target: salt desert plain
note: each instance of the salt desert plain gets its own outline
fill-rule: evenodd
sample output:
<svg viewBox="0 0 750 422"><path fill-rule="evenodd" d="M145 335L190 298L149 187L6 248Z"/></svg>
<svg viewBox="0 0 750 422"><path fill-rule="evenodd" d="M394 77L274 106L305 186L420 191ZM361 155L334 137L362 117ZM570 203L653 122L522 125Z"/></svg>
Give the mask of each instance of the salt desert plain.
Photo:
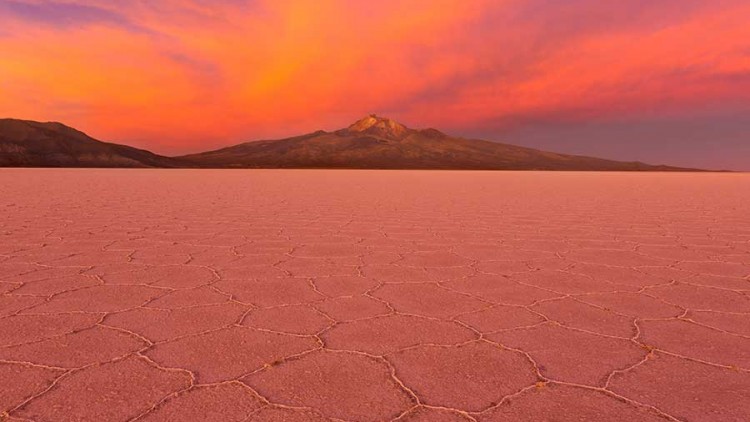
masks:
<svg viewBox="0 0 750 422"><path fill-rule="evenodd" d="M569 421L750 421L750 175L709 173L588 173L415 171L2 169L0 181L0 420L17 421Z"/></svg>

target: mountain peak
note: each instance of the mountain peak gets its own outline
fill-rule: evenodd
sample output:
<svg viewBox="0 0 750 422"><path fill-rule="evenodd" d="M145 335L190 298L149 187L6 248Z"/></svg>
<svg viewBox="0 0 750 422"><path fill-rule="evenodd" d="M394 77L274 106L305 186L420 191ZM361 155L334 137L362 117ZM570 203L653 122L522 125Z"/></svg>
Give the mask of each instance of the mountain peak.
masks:
<svg viewBox="0 0 750 422"><path fill-rule="evenodd" d="M407 127L391 119L385 118L372 114L361 119L349 126L348 131L352 132L365 133L387 138L400 138L408 131Z"/></svg>

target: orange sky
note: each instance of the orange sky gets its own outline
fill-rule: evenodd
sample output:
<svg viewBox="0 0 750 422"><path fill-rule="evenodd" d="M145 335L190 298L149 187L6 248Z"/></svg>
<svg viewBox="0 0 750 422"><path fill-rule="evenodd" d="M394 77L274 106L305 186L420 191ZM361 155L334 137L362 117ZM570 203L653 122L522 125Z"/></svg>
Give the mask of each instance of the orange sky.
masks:
<svg viewBox="0 0 750 422"><path fill-rule="evenodd" d="M669 131L669 120L677 133L681 121L705 120L707 129L715 122L750 117L750 4L745 0L631 0L619 2L595 0L214 0L131 0L1 0L0 9L0 116L64 122L102 139L128 143L163 153L191 152L259 138L281 137L321 129L337 129L368 113L377 112L416 127L433 126L453 133L513 141L517 132L520 144L526 129L552 125L643 124L657 120L659 131ZM580 146L563 144L558 148L576 151Z"/></svg>

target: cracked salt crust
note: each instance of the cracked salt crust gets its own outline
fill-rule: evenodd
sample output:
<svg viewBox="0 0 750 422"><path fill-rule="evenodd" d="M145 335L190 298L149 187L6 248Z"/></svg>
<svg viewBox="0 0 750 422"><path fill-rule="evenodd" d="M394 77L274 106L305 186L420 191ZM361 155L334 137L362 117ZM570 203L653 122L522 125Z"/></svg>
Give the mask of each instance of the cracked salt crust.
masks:
<svg viewBox="0 0 750 422"><path fill-rule="evenodd" d="M744 421L750 419L750 224L746 174L630 174L471 172L95 170L1 170L2 198L17 205L0 209L0 420L60 421L69 420L147 421L200 419L210 421L464 421L545 420Z"/></svg>

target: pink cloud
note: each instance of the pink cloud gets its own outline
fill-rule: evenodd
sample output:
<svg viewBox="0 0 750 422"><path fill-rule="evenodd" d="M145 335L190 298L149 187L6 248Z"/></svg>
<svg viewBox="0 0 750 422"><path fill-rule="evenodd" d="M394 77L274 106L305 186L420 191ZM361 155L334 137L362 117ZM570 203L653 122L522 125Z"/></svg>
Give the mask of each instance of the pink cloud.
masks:
<svg viewBox="0 0 750 422"><path fill-rule="evenodd" d="M0 9L7 29L0 37L0 90L0 115L67 122L105 139L127 142L169 153L205 149L243 140L284 136L320 128L334 129L370 111L390 114L416 126L436 126L460 133L552 117L575 121L599 120L628 115L691 112L717 104L737 104L748 100L750 67L750 35L746 23L750 7L741 0L713 2L680 0L618 2L530 0L477 1L439 0L428 2L387 0L376 2L337 0L312 1L230 0L213 2L169 0L123 2L73 0L52 2L17 0Z"/></svg>

